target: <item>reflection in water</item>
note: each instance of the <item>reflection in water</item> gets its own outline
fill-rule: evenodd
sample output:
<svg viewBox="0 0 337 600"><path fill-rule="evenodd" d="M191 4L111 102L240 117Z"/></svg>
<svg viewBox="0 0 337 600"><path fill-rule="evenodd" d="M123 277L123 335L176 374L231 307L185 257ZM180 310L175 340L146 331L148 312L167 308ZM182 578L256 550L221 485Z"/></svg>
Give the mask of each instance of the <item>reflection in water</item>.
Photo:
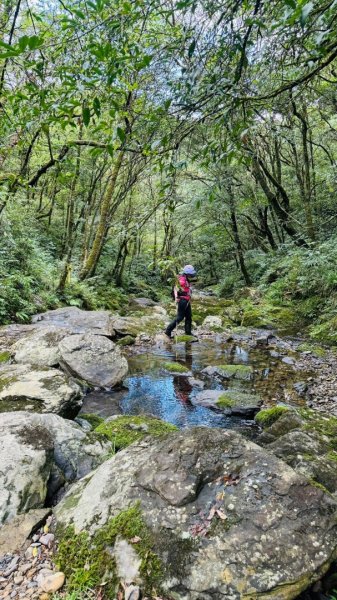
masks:
<svg viewBox="0 0 337 600"><path fill-rule="evenodd" d="M246 346L235 344L216 344L212 341L203 341L196 344L181 343L176 345L167 345L157 348L154 353L147 353L130 356L128 360L130 376L125 380L125 385L128 389L106 393L104 399L104 416L109 416L109 398L111 402L111 414L116 414L116 400L124 414L151 414L181 427L198 426L237 428L244 432L254 432L254 422L226 416L220 411L192 404L191 400L201 389L192 385L187 377L170 374L163 369L163 364L167 361L176 361L187 366L195 378L200 378L200 373L207 365L232 364L250 364L255 372L254 381L243 381L233 380L225 382L215 380L206 380L206 388L218 389L235 388L241 391L259 393L265 403L279 401L297 404L304 401L298 398L292 388L294 381L305 377L303 372L297 375L293 368L270 356L268 349L249 350ZM86 408L86 399L84 405L84 412L89 412ZM93 412L103 412L94 409Z"/></svg>

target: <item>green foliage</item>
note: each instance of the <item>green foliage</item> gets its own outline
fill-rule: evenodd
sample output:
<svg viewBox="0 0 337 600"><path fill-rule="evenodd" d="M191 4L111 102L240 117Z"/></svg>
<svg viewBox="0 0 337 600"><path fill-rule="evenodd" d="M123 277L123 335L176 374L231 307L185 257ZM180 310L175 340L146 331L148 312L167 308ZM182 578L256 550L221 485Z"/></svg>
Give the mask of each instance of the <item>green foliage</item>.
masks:
<svg viewBox="0 0 337 600"><path fill-rule="evenodd" d="M256 422L260 425L264 427L269 427L274 423L284 414L290 410L284 406L276 406L271 408L262 410L257 413L255 417Z"/></svg>
<svg viewBox="0 0 337 600"><path fill-rule="evenodd" d="M157 437L161 436L169 432L175 431L177 428L169 423L154 418L143 416L120 416L111 420L102 422L95 430L95 432L105 435L114 445L116 451L124 448L147 435L151 435Z"/></svg>
<svg viewBox="0 0 337 600"><path fill-rule="evenodd" d="M70 594L76 594L106 584L105 589L107 597L112 599L116 597L117 587L119 582L117 578L115 560L111 551L118 535L129 541L139 537L139 542L132 545L141 559L140 574L144 581L144 591L151 596L154 586L158 589L162 578L164 568L160 560L152 549L154 540L143 520L139 504L128 508L109 520L107 524L96 532L91 538L87 532L76 534L72 526L63 531L59 531L58 536L60 540L56 557L57 567L66 574L67 590Z"/></svg>

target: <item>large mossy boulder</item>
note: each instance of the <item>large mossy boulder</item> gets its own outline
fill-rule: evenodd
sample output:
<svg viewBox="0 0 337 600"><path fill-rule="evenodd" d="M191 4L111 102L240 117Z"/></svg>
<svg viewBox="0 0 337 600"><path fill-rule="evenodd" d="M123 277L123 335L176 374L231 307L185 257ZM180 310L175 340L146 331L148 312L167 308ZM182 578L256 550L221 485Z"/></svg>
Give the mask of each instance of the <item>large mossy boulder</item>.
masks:
<svg viewBox="0 0 337 600"><path fill-rule="evenodd" d="M123 415L122 416L110 417L96 427L95 431L104 435L112 442L115 449L120 450L141 439L147 435L151 435L155 437L159 437L171 431L176 431L177 427L169 423L153 417L140 415L139 416Z"/></svg>
<svg viewBox="0 0 337 600"><path fill-rule="evenodd" d="M124 540L125 549L130 545L141 560L132 562L139 568L129 576L138 583L148 597L160 596L183 600L196 600L256 598L285 600L294 598L325 572L337 554L337 525L335 517L336 505L329 495L311 484L277 457L231 430L197 428L168 434L158 440L146 438L121 451L71 488L55 509L58 526L58 536L64 553L59 555L60 566L67 570L69 585L75 587L79 581L91 587L103 581L109 597L116 598L116 585L119 580L117 540ZM69 566L68 556L74 557Z"/></svg>
<svg viewBox="0 0 337 600"><path fill-rule="evenodd" d="M298 472L313 480L318 485L324 486L330 493L337 494L337 417L331 416L322 412L304 408L295 409L282 406L277 406L259 412L256 416L257 422L263 427L263 431L259 437L259 442L265 445L271 451L290 465Z"/></svg>
<svg viewBox="0 0 337 600"><path fill-rule="evenodd" d="M112 452L112 444L102 436L94 433L86 433L78 425L59 416L51 414L33 414L19 411L0 415L0 524L9 521L17 514L24 513L31 509L44 507L47 497L50 499L64 484L82 477L95 468Z"/></svg>
<svg viewBox="0 0 337 600"><path fill-rule="evenodd" d="M92 386L103 388L111 388L121 383L125 377L128 371L128 365L127 361L123 356L119 347L106 337L92 334L80 334L65 337L59 344L60 358L60 363L63 368L71 374L83 380Z"/></svg>
<svg viewBox="0 0 337 600"><path fill-rule="evenodd" d="M28 365L2 364L0 368L0 412L4 412L20 410L29 410L44 413L56 413L63 416L70 417L75 416L81 408L83 395L81 388L73 379L58 369Z"/></svg>

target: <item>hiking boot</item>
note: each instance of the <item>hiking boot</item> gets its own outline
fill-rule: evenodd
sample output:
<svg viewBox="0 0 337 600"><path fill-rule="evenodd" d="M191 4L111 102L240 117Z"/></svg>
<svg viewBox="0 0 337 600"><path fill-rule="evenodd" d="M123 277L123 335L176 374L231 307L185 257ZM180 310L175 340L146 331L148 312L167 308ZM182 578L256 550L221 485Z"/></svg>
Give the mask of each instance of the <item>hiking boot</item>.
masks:
<svg viewBox="0 0 337 600"><path fill-rule="evenodd" d="M164 333L167 338L171 340L173 339L173 338L170 332L165 331Z"/></svg>

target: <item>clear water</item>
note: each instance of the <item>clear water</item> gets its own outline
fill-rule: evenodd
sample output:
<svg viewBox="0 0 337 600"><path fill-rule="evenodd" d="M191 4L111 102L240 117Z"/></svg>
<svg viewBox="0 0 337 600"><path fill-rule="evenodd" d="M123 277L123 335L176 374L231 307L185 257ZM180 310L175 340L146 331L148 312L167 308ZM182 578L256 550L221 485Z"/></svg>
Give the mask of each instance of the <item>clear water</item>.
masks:
<svg viewBox="0 0 337 600"><path fill-rule="evenodd" d="M200 379L200 371L208 365L225 364L248 364L253 367L254 377L252 381L233 381L221 384L215 381L207 382L205 387L213 389L235 389L260 394L266 404L272 404L276 401L298 404L303 402L292 389L292 384L297 380L304 380L304 373L296 374L291 366L271 357L269 350L251 350L243 344L216 344L213 340L189 344L185 343L161 345L151 352L141 351L137 354L128 357L130 374L124 383L126 389L108 392L94 392L88 395L81 412L94 412L104 417L120 413L137 415L142 414L151 414L176 425L181 428L193 426L236 428L249 433L254 431L254 422L238 417L227 416L219 410L192 405L193 396L199 392L200 388L190 383L188 377L168 373L163 368L163 364L168 361L185 365L196 379Z"/></svg>

